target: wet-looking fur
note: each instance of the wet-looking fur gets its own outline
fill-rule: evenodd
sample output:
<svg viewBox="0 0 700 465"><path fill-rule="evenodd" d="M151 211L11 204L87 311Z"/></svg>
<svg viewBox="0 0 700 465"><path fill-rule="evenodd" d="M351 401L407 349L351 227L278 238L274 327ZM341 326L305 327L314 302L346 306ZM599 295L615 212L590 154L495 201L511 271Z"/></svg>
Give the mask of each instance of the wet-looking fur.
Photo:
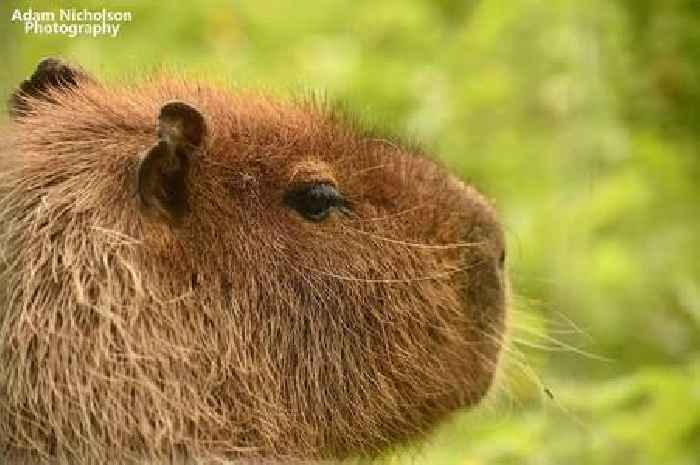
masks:
<svg viewBox="0 0 700 465"><path fill-rule="evenodd" d="M60 464L164 463L176 456L200 461L261 458L309 460L375 456L391 446L420 438L452 411L478 403L493 381L505 324L507 301L503 233L490 204L473 188L462 183L420 153L375 135L320 104L281 101L253 92L233 92L181 79L155 78L131 87L111 87L60 61L47 58L10 98L10 122L4 129L0 157L0 461Z"/></svg>

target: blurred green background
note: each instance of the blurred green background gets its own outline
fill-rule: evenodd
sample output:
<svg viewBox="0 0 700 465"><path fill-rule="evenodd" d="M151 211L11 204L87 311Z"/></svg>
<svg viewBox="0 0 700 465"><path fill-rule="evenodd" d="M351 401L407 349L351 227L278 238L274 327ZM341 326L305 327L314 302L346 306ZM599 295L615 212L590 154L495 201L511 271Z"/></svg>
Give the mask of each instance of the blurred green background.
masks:
<svg viewBox="0 0 700 465"><path fill-rule="evenodd" d="M493 199L507 227L514 294L512 339L498 388L480 410L459 414L424 445L387 458L388 463L441 464L700 464L700 151L700 2L687 0L398 0L345 2L338 0L282 2L259 0L177 2L141 1L2 1L0 85L3 102L14 85L31 72L40 57L54 54L74 60L105 80L133 79L166 65L173 70L292 95L315 88L346 104L371 123L377 122L416 139ZM69 6L132 11L134 22L123 24L118 39L23 35L21 25L9 22L11 8L31 6L43 10Z"/></svg>

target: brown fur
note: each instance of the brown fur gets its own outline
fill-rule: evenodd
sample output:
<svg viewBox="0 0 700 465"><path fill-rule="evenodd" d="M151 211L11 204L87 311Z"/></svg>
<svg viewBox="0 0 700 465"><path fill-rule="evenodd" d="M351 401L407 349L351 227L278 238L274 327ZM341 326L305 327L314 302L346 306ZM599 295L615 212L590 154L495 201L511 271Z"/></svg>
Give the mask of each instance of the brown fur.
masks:
<svg viewBox="0 0 700 465"><path fill-rule="evenodd" d="M458 181L422 155L372 135L320 104L281 102L253 92L231 92L172 78L155 78L137 86L112 88L79 75L76 89L49 88L44 95L22 97L25 111L6 127L0 159L0 345L0 456L72 465L166 462L174 456L207 459L327 459L353 456L372 457L391 446L420 437L457 408L474 405L488 389L495 373L506 310L506 279L502 268L503 236L492 209L478 192ZM154 144L158 110L172 98L188 102L203 114L209 131L187 174L189 210L178 225L142 213L133 183L139 155ZM291 182L318 179L331 180L352 204L352 215L333 214L322 223L310 222L282 202Z"/></svg>

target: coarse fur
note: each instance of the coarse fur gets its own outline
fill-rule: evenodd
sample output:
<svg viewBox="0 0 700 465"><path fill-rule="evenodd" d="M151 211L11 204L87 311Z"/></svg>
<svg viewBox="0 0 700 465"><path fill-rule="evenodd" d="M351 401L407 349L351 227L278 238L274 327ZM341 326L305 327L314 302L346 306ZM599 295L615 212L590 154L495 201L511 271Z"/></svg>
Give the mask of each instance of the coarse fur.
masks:
<svg viewBox="0 0 700 465"><path fill-rule="evenodd" d="M492 207L475 189L460 182L422 154L373 135L323 105L280 101L255 92L226 90L163 75L132 86L110 87L76 69L71 82L51 81L34 90L27 84L12 98L13 117L4 130L0 164L0 460L70 465L168 463L175 457L202 463L238 459L313 460L373 457L390 447L422 437L454 410L476 404L488 390L496 371L507 308L507 278L503 269L504 238ZM159 139L158 114L172 100L184 101L202 115L207 129L200 146L191 146L181 192L186 204L176 219L146 209L138 189L139 163ZM324 221L309 221L283 201L292 185L316 182L332 183L348 201L349 212L333 211Z"/></svg>

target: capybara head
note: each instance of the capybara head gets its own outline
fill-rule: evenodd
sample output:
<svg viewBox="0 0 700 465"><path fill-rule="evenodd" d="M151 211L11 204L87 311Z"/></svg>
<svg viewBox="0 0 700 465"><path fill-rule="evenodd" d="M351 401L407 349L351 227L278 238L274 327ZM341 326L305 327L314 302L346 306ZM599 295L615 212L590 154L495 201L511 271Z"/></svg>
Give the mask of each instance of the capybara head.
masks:
<svg viewBox="0 0 700 465"><path fill-rule="evenodd" d="M473 188L457 180L417 150L371 132L324 103L302 101L285 102L254 92L225 90L180 78L159 76L134 86L105 85L62 61L46 59L12 96L0 156L0 456L53 464L163 463L175 456L197 461L248 459L328 459L375 456L388 448L419 438L451 412L477 403L491 385L497 366L506 317L507 297L503 232L489 203Z"/></svg>

